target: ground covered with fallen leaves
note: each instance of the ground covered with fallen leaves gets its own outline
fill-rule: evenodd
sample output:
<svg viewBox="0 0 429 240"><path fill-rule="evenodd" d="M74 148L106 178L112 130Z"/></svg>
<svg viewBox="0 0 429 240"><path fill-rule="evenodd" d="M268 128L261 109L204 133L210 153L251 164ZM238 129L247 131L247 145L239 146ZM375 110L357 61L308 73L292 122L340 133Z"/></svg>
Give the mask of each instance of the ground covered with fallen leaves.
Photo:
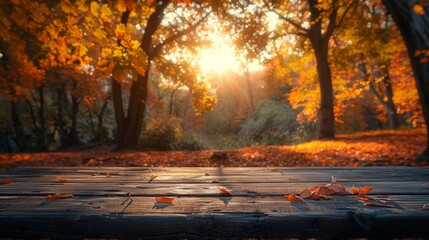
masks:
<svg viewBox="0 0 429 240"><path fill-rule="evenodd" d="M344 135L339 135L335 141L317 141L291 146L256 146L240 149L226 150L216 154L217 150L187 151L115 151L115 145L101 145L93 147L84 147L52 152L38 153L4 154L0 154L0 172L11 168L29 166L128 166L139 167L152 166L213 167L221 166L230 167L266 167L273 166L277 167L328 166L417 166L414 157L424 151L426 144L426 137L424 129L407 130L392 130L369 132Z"/></svg>

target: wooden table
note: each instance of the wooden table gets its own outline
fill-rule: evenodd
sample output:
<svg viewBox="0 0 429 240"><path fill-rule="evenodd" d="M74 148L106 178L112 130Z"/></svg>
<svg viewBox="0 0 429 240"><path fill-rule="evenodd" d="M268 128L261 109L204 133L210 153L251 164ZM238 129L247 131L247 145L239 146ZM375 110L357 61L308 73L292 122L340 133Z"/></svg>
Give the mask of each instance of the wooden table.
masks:
<svg viewBox="0 0 429 240"><path fill-rule="evenodd" d="M146 238L199 238L203 237L218 238L268 238L291 237L429 237L429 211L423 208L423 204L429 204L429 169L404 167L330 168L138 168L68 168L17 168L0 174L0 178L11 178L11 183L0 185L0 237L40 237L73 238L93 237ZM392 199L384 206L368 206L358 200L358 196L349 194L333 195L334 200L307 200L303 202L290 202L283 195L290 193L299 193L305 188L329 183L332 176L336 176L338 181L348 188L352 186L370 186L375 189L366 196ZM74 198L48 200L46 196L57 193L71 193ZM156 196L173 197L173 204L156 203ZM55 183L56 176L68 179L65 183ZM231 196L222 194L219 187L229 191Z"/></svg>

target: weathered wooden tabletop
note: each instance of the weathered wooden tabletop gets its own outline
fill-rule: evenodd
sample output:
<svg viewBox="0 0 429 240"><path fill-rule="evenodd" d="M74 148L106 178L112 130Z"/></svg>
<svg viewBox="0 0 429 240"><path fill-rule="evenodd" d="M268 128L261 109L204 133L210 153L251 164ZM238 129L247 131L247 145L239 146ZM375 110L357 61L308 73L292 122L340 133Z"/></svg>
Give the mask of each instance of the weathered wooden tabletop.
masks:
<svg viewBox="0 0 429 240"><path fill-rule="evenodd" d="M11 183L0 185L0 237L44 237L67 238L98 237L141 238L228 238L333 237L429 237L429 210L424 209L424 204L429 204L429 169L404 167L332 168L281 168L275 169L257 168L98 168L18 168L0 174L0 178L11 178ZM389 198L385 206L368 206L358 200L358 196L349 194L333 195L333 200L307 200L303 202L290 202L283 195L290 193L299 193L305 188L329 183L332 176L336 176L338 181L348 188L352 186L370 186L375 189L366 196ZM74 198L49 200L46 196L57 193L71 193ZM175 197L172 204L156 203L156 196ZM56 176L68 179L65 183L55 183ZM227 189L232 195L223 195L219 188ZM157 178L150 180L151 174L156 174ZM127 194L131 193L132 201Z"/></svg>

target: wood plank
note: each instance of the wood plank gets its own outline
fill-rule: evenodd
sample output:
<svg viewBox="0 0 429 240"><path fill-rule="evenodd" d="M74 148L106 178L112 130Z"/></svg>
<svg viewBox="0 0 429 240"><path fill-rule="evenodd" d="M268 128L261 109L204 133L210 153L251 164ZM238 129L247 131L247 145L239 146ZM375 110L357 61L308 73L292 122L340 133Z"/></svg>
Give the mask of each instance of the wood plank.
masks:
<svg viewBox="0 0 429 240"><path fill-rule="evenodd" d="M358 211L363 213L383 215L396 214L409 214L417 216L429 216L429 210L422 210L422 206L429 202L429 195L406 196L402 195L373 195L373 197L380 197L391 199L387 204L394 206L396 208L387 208L363 205L365 204L359 201L357 196L334 195L332 200L307 200L303 203L297 202L290 202L282 196L266 196L246 197L236 196L228 197L224 196L214 197L175 197L172 204L157 204L154 197L147 197L133 196L133 201L131 201L125 196L98 197L78 196L67 199L47 200L46 197L22 196L16 196L0 197L0 216L6 213L37 215L41 213L58 214L68 213L88 215L117 214L139 214L143 215L152 214L185 214L208 213L253 213L278 214L305 214L309 213L316 214L333 214L337 212L350 211Z"/></svg>
<svg viewBox="0 0 429 240"><path fill-rule="evenodd" d="M261 238L274 237L359 237L428 237L429 211L418 210L419 203L405 199L399 200L402 196L390 196L402 209L385 209L366 207L349 197L341 197L334 202L330 201L308 201L303 207L301 203L292 203L279 198L262 199L258 198L232 198L227 205L222 200L214 198L203 201L199 198L176 198L174 204L164 207L154 208L154 199L143 198L137 197L130 206L122 213L119 199L109 198L80 198L51 201L47 204L34 207L34 201L42 200L35 198L26 199L34 211L29 213L17 207L14 211L0 212L0 229L2 237L65 237L69 238L94 237L122 237L173 238L186 237L190 238L213 237L257 237ZM267 209L260 209L256 208L258 200ZM10 203L25 202L8 199ZM102 208L94 207L95 203L101 204ZM195 206L209 206L204 210Z"/></svg>
<svg viewBox="0 0 429 240"><path fill-rule="evenodd" d="M350 168L334 171L322 168L319 172L313 168L309 169L285 170L271 171L265 168L256 168L252 170L244 171L240 171L228 169L226 170L215 168L186 168L176 171L153 168L143 168L137 171L133 168L128 171L123 168L94 168L84 169L76 168L76 171L68 169L54 168L43 168L39 169L35 168L18 169L0 174L3 177L13 177L15 181L31 181L36 178L40 181L52 181L56 176L60 176L72 179L78 181L95 181L104 178L107 172L112 176L111 181L132 182L136 182L149 179L150 174L155 173L158 175L157 182L180 183L189 183L210 182L214 180L225 182L302 182L329 181L334 174L342 183L359 181L363 179L367 181L414 181L416 178L429 179L429 171L417 168L403 168L393 169L388 167L384 168Z"/></svg>
<svg viewBox="0 0 429 240"><path fill-rule="evenodd" d="M247 184L241 183L215 183L193 184L181 184L149 183L145 182L136 184L118 183L110 183L108 179L104 182L86 183L85 184L69 182L70 183L59 183L15 182L0 186L0 196L15 195L32 196L30 195L38 196L51 194L61 192L69 192L76 195L87 196L106 196L125 195L128 191L137 196L176 195L177 196L216 196L221 194L219 187L224 188L229 191L235 196L253 196L257 195L274 196L280 196L290 193L299 193L306 188L314 186L327 184L326 182L300 183L251 183ZM426 187L426 182L415 181L399 182L355 182L354 185L358 187L363 186L370 186L374 188L371 194L400 194L404 195L409 194L429 194L429 188ZM351 187L351 184L346 185L347 189Z"/></svg>
<svg viewBox="0 0 429 240"><path fill-rule="evenodd" d="M429 203L429 169L404 167L330 168L279 168L275 171L271 171L266 168L124 168L110 167L82 168L18 168L0 174L0 178L9 176L13 182L0 186L0 237L10 237L85 238L89 237L112 238L250 238L293 238L320 237L325 238L378 237L429 237L429 211L422 209L423 204ZM369 195L391 199L392 208L366 206L357 200L357 196L347 195L335 195L331 201L317 201L307 200L303 203L289 202L283 197L285 193L294 192L298 193L304 188L329 183L332 176L337 176L340 182L349 187L353 184L357 186L369 185L375 188ZM70 199L46 200L46 195L58 192L71 192L76 196ZM173 204L155 204L155 195L174 196ZM61 176L69 179L68 183L53 183L55 176ZM220 194L219 187L227 188L233 195L225 196ZM152 172L159 176L149 184L148 177ZM128 191L133 195L133 202L128 199ZM110 172L111 177L106 179L105 172ZM220 183L211 183L214 179Z"/></svg>

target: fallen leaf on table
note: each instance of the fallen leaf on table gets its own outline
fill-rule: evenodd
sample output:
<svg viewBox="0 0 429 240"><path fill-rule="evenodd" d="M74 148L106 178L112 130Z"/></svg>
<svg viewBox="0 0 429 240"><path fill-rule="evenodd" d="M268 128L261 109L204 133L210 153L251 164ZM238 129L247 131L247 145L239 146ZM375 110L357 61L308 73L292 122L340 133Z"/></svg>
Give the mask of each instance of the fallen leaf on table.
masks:
<svg viewBox="0 0 429 240"><path fill-rule="evenodd" d="M317 195L322 195L326 196L331 195L337 192L335 192L335 191L328 187L324 186L320 186L314 193Z"/></svg>
<svg viewBox="0 0 429 240"><path fill-rule="evenodd" d="M106 178L111 178L111 176L109 172L106 172Z"/></svg>
<svg viewBox="0 0 429 240"><path fill-rule="evenodd" d="M276 171L278 169L274 167L268 167L267 170L274 171Z"/></svg>
<svg viewBox="0 0 429 240"><path fill-rule="evenodd" d="M296 195L292 193L288 195L285 195L285 198L290 201L293 202L304 202L304 200L300 197L296 196Z"/></svg>
<svg viewBox="0 0 429 240"><path fill-rule="evenodd" d="M304 199L309 198L312 194L312 192L308 189L304 189L300 194L300 198Z"/></svg>
<svg viewBox="0 0 429 240"><path fill-rule="evenodd" d="M157 179L157 174L151 174L150 177L151 181L155 179L156 177Z"/></svg>
<svg viewBox="0 0 429 240"><path fill-rule="evenodd" d="M66 183L68 180L66 178L62 177L56 177L54 181L54 182L59 183Z"/></svg>
<svg viewBox="0 0 429 240"><path fill-rule="evenodd" d="M363 195L367 194L373 190L373 188L368 186L362 186L364 187L360 187L358 193L359 195Z"/></svg>
<svg viewBox="0 0 429 240"><path fill-rule="evenodd" d="M211 181L211 183L219 183L219 181L218 180L215 180Z"/></svg>
<svg viewBox="0 0 429 240"><path fill-rule="evenodd" d="M1 182L0 181L0 185L7 184L11 183L12 182L10 178L3 178Z"/></svg>
<svg viewBox="0 0 429 240"><path fill-rule="evenodd" d="M71 198L75 197L70 193L55 193L57 194L49 195L45 198L48 200L62 199Z"/></svg>
<svg viewBox="0 0 429 240"><path fill-rule="evenodd" d="M173 197L157 197L155 198L157 203L161 203L172 204L174 199Z"/></svg>
<svg viewBox="0 0 429 240"><path fill-rule="evenodd" d="M221 194L226 195L231 195L231 193L227 190L223 188L218 187L220 188L219 189L221 193Z"/></svg>
<svg viewBox="0 0 429 240"><path fill-rule="evenodd" d="M361 195L365 195L372 191L374 189L371 187L367 186L363 186L359 188L357 188L353 185L350 190L350 193L353 195L357 195L355 194Z"/></svg>

